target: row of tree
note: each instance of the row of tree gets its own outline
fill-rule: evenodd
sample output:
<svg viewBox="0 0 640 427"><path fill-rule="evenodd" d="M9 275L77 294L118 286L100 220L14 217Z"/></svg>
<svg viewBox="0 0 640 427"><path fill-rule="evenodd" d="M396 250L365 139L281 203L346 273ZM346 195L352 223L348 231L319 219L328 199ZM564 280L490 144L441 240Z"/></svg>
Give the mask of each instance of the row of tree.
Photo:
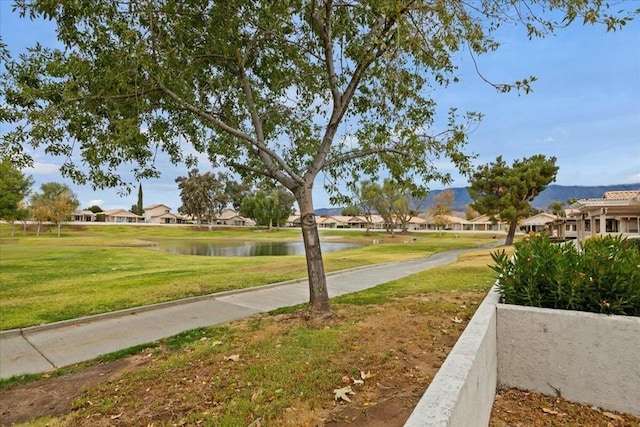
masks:
<svg viewBox="0 0 640 427"><path fill-rule="evenodd" d="M79 204L77 196L67 185L54 182L44 183L40 186L40 191L30 195L27 205L25 201L31 192L34 181L31 176L27 176L7 160L0 162L0 219L8 221L11 225L11 235L15 235L15 221L22 221L25 231L27 220L36 220L36 235L40 234L41 226L44 221L51 221L57 229L57 235L60 236L60 229L63 222L68 220L78 208Z"/></svg>
<svg viewBox="0 0 640 427"><path fill-rule="evenodd" d="M467 217L473 217L479 214L485 214L495 221L504 221L510 224L505 244L512 244L519 220L530 215L534 211L530 202L551 183L555 180L558 169L555 157L547 158L543 155L535 155L530 157L516 160L509 167L500 155L495 161L478 167L470 176L469 194L474 201L467 209ZM418 214L426 199L427 193L409 182L385 179L383 185L367 180L355 186L351 205L342 212L348 215L362 215L367 221L367 233L372 223L372 214L376 213L382 216L389 232L393 234L394 224L400 223L402 231L406 231L408 222ZM445 226L448 222L447 216L451 215L454 193L450 190L441 192L434 197L434 204L427 210L438 226ZM562 202L557 202L549 205L557 215L562 211Z"/></svg>
<svg viewBox="0 0 640 427"><path fill-rule="evenodd" d="M211 172L201 174L198 169L192 169L187 176L176 178L182 202L178 212L195 217L200 225L205 219L209 225L231 205L243 215L253 219L261 226L276 227L282 226L290 214L295 200L292 194L280 186L263 184L255 189L249 182L236 182L223 173L215 175ZM542 155L537 155L516 161L509 167L500 155L493 163L482 165L471 175L469 192L474 202L469 208L475 213L487 214L494 219L509 222L507 245L513 242L518 221L532 212L530 202L554 180L558 170L555 157L547 158ZM28 206L24 201L31 191L34 179L26 176L7 161L0 163L0 218L8 221L13 225L16 220L34 219L37 224L37 235L43 221L51 221L56 225L59 236L61 223L68 219L78 207L79 203L76 196L67 185L53 182L41 184L41 192L31 195ZM400 182L385 178L382 185L367 179L355 186L351 204L342 211L347 215L362 215L366 220L367 233L372 225L372 214L382 215L389 233L394 234L394 224L400 223L402 232L406 232L408 222L418 214L428 194L409 182ZM429 212L440 226L446 225L453 199L452 191L444 191L437 195ZM142 188L140 184L137 205L132 206L132 211L142 215ZM557 215L562 213L562 202L555 202L549 205Z"/></svg>

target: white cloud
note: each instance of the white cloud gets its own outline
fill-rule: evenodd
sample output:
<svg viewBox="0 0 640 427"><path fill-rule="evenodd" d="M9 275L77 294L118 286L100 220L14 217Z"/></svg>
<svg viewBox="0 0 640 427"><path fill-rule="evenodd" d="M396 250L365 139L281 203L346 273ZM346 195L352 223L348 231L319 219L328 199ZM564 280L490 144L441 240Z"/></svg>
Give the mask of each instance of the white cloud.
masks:
<svg viewBox="0 0 640 427"><path fill-rule="evenodd" d="M547 136L549 137L546 137L541 141L547 143L553 142L556 140L551 136Z"/></svg>
<svg viewBox="0 0 640 427"><path fill-rule="evenodd" d="M98 206L102 207L102 206L104 203L105 202L101 199L93 199L88 202L88 205L89 207L94 206Z"/></svg>
<svg viewBox="0 0 640 427"><path fill-rule="evenodd" d="M59 174L59 170L60 166L55 164L45 163L34 162L33 166L25 169L24 172L33 174L44 175L54 175Z"/></svg>

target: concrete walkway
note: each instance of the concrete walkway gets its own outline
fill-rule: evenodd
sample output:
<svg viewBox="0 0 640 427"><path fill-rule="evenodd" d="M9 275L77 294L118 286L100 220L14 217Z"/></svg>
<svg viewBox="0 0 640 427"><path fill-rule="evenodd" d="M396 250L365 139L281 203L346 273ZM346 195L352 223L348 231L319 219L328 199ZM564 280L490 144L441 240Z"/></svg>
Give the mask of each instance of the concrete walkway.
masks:
<svg viewBox="0 0 640 427"><path fill-rule="evenodd" d="M243 290L214 294L82 318L45 325L0 332L0 379L30 373L41 373L92 359L98 356L172 336L188 330L223 323L279 308L307 302L309 298L308 280L304 279ZM444 252L423 259L364 267L327 275L327 284L330 297L356 292L432 268L454 262L467 249Z"/></svg>

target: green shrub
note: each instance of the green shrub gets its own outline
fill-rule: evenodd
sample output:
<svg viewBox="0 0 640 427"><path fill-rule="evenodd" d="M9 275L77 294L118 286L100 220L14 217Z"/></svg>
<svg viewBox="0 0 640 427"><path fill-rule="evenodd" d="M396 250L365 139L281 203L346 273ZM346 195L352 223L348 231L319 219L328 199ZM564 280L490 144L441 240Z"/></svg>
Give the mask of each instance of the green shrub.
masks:
<svg viewBox="0 0 640 427"><path fill-rule="evenodd" d="M490 268L499 273L498 289L504 303L540 307L587 311L601 313L640 316L640 251L634 241L609 236L592 238L584 242L582 251L578 251L573 244L554 244L547 236L535 236L516 244L515 254L511 258L503 251L491 253L495 265Z"/></svg>

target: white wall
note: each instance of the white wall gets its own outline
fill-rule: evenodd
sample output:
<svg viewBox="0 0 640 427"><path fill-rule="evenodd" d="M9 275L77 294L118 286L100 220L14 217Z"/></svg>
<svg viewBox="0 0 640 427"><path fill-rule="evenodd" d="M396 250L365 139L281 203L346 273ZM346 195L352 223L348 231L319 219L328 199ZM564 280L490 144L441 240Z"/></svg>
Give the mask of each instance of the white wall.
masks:
<svg viewBox="0 0 640 427"><path fill-rule="evenodd" d="M433 426L487 426L495 397L497 376L496 323L496 306L499 296L493 288L479 307L406 423L404 427Z"/></svg>
<svg viewBox="0 0 640 427"><path fill-rule="evenodd" d="M549 395L560 395L567 400L595 405L605 409L640 415L640 317L614 316L565 310L554 310L498 304L497 312L498 368L498 383L500 387L516 387L540 392Z"/></svg>

